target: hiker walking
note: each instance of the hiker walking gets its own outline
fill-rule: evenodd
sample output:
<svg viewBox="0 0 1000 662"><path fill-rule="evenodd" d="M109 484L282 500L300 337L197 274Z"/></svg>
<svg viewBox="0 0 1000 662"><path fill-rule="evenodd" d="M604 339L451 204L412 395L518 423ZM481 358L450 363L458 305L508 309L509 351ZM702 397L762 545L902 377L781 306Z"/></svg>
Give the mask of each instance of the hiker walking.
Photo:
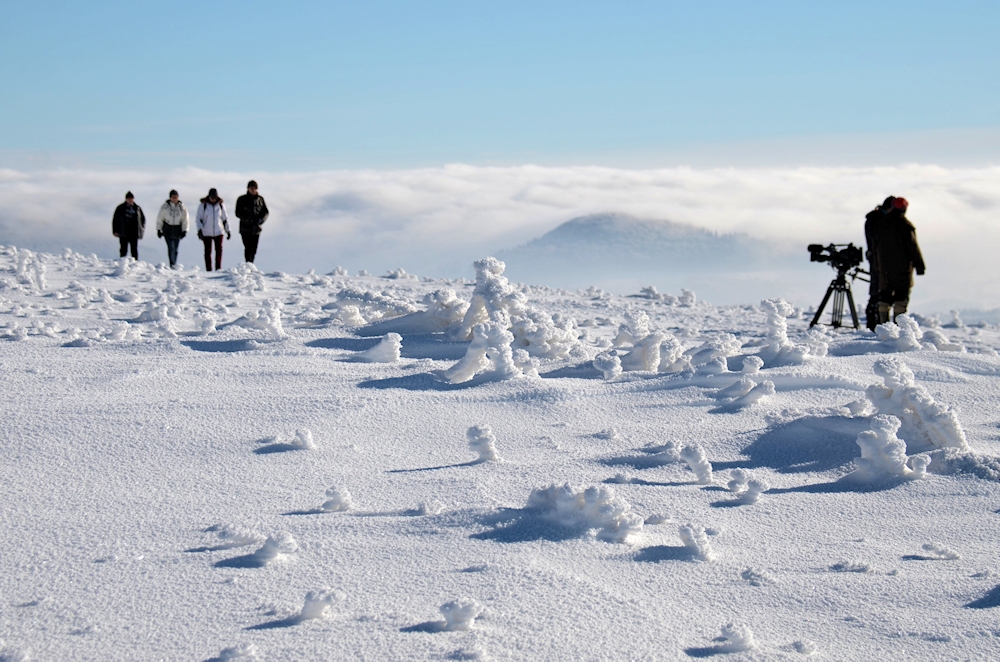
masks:
<svg viewBox="0 0 1000 662"><path fill-rule="evenodd" d="M177 190L170 190L168 198L161 207L157 216L157 237L166 239L170 269L176 269L179 243L186 236L189 226L189 214L184 204L179 198Z"/></svg>
<svg viewBox="0 0 1000 662"><path fill-rule="evenodd" d="M234 212L240 221L239 230L244 246L245 261L250 263L254 262L262 226L267 219L269 214L264 198L258 194L258 186L255 180L250 180L247 185L247 193L238 198Z"/></svg>
<svg viewBox="0 0 1000 662"><path fill-rule="evenodd" d="M212 271L212 249L214 244L215 252L215 270L221 270L222 257L223 235L228 240L231 236L228 223L228 217L223 201L219 196L215 188L211 188L206 197L201 199L196 216L197 235L204 242L206 271Z"/></svg>
<svg viewBox="0 0 1000 662"><path fill-rule="evenodd" d="M135 203L133 193L129 190L125 195L125 201L116 207L113 217L113 236L119 238L120 244L120 257L125 257L130 247L132 259L138 260L137 249L137 241L143 237L145 226L145 218L141 208Z"/></svg>

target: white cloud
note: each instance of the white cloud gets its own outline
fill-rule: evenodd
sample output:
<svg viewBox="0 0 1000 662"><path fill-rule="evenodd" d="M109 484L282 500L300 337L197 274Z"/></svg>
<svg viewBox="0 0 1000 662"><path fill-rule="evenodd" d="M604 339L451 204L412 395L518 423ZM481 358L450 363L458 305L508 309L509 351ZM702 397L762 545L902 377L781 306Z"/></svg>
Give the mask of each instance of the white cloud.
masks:
<svg viewBox="0 0 1000 662"><path fill-rule="evenodd" d="M863 242L863 215L890 193L907 197L928 266L928 276L918 280L913 302L944 311L953 306L994 307L993 287L997 274L990 246L998 245L1000 225L994 221L1000 206L1000 167L954 168L920 165L890 167L686 168L632 170L597 167L485 167L452 165L426 169L253 173L272 212L261 241L258 263L264 270L327 271L338 265L380 273L397 266L421 275L470 275L472 259L521 244L578 215L610 211L686 223L722 232L744 232L802 254L807 263L806 243ZM0 243L54 251L66 246L107 257L117 254L109 223L113 209L130 189L151 219L171 188L177 188L191 210L210 187L217 187L231 210L249 175L189 168L169 171L107 170L0 171ZM165 248L150 235L139 247L142 258L156 262L165 259ZM181 261L189 265L200 263L200 244L190 240L182 242ZM225 264L235 264L243 253L237 237L227 248ZM769 290L758 297L783 295ZM824 287L827 273L816 279Z"/></svg>

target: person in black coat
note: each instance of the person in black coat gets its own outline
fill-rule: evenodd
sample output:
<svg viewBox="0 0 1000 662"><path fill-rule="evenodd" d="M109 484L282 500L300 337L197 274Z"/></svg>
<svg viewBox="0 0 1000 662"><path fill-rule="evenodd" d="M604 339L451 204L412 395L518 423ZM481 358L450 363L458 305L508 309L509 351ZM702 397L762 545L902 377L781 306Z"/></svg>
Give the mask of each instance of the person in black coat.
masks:
<svg viewBox="0 0 1000 662"><path fill-rule="evenodd" d="M137 241L143 237L146 222L142 209L135 203L133 194L129 191L125 196L125 201L116 208L113 217L113 235L120 240L120 257L125 257L129 248L133 259L138 260L137 247Z"/></svg>
<svg viewBox="0 0 1000 662"><path fill-rule="evenodd" d="M909 203L903 198L898 197L893 200L892 208L875 230L876 254L879 276L879 316L881 324L888 321L891 308L893 322L898 315L907 311L909 297L913 282L913 272L922 276L925 272L925 264L916 238L915 227L905 216Z"/></svg>
<svg viewBox="0 0 1000 662"><path fill-rule="evenodd" d="M252 180L247 183L247 193L238 198L235 209L235 214L240 221L239 230L245 249L245 261L250 263L254 262L259 242L261 227L268 217L269 212L263 197L258 194L258 187L256 181Z"/></svg>
<svg viewBox="0 0 1000 662"><path fill-rule="evenodd" d="M873 331L880 322L878 307L880 299L879 275L876 245L878 230L886 215L892 210L895 196L888 196L883 203L867 214L864 226L867 246L866 256L869 263L869 274L870 278L869 299L866 309L866 327Z"/></svg>

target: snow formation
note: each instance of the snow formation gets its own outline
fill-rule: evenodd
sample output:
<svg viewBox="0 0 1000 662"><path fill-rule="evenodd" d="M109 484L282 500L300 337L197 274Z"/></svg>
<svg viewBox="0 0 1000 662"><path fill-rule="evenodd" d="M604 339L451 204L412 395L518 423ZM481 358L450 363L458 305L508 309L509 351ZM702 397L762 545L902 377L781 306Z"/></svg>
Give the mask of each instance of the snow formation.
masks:
<svg viewBox="0 0 1000 662"><path fill-rule="evenodd" d="M484 462L498 459L496 452L496 439L489 425L475 425L468 429L466 435L470 449L478 455L478 462Z"/></svg>
<svg viewBox="0 0 1000 662"><path fill-rule="evenodd" d="M629 542L630 538L641 532L644 519L631 511L631 504L616 495L610 487L573 488L568 483L561 486L553 484L547 487L534 489L529 496L527 508L534 510L543 518L567 529L578 530L582 533L594 530L599 539L611 542Z"/></svg>

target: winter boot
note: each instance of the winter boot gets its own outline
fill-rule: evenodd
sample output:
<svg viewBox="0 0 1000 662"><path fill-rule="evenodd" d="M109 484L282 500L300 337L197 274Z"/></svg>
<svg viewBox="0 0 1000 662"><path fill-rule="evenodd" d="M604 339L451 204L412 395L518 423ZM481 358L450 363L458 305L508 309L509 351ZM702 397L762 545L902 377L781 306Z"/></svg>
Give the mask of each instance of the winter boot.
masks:
<svg viewBox="0 0 1000 662"><path fill-rule="evenodd" d="M879 324L887 323L889 320L890 304L885 302L878 302L878 316Z"/></svg>
<svg viewBox="0 0 1000 662"><path fill-rule="evenodd" d="M893 321L895 322L897 316L903 314L907 312L908 301L904 300L905 301L898 301L894 302L892 306L893 314Z"/></svg>

